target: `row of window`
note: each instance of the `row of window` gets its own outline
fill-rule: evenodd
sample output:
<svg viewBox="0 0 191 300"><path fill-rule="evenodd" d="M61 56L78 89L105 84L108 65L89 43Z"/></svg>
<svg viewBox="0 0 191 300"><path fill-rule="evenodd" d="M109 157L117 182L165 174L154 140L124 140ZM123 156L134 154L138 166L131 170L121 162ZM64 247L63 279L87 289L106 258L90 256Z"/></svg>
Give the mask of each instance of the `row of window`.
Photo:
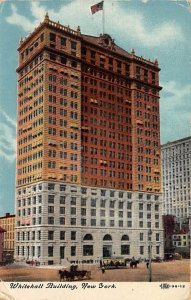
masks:
<svg viewBox="0 0 191 300"><path fill-rule="evenodd" d="M20 255L28 257L31 256L31 257L35 257L35 256L40 258L41 254L41 248L40 246L34 247L36 246L25 246L27 247L21 246L17 246L17 255ZM83 245L83 256L94 256L93 245ZM121 255L131 255L130 246L131 245L121 245ZM140 255L144 255L150 252L150 246L148 246L147 251L147 253L145 251L146 246L140 245L142 246L139 246ZM48 246L47 250L48 254L48 257L54 257L54 247L52 246ZM70 255L72 256L76 256L77 254L77 246L71 246L70 249ZM60 259L64 259L65 257L65 246L60 246ZM158 256L160 253L160 245L156 245L156 247L155 251ZM48 260L48 264L53 264L53 260L49 261Z"/></svg>
<svg viewBox="0 0 191 300"><path fill-rule="evenodd" d="M117 197L125 199L132 199L132 193L128 192L119 191L102 189L101 190L97 189L89 189L85 187L81 187L81 193L84 195L88 194L89 190L90 191L92 196L102 196ZM67 186L66 184L62 184L48 183L45 188L49 190L50 191L59 191L63 192L68 191L66 192L76 193L78 192L77 187L78 186ZM31 187L27 188L18 189L17 195L24 195L28 192L31 192L42 191L43 187L42 183L37 185L32 185ZM154 195L154 196L150 194L138 193L138 199L141 200L153 200L158 201L159 199L159 195ZM37 200L36 199L36 196L34 196L33 201ZM42 195L38 195L39 198Z"/></svg>
<svg viewBox="0 0 191 300"><path fill-rule="evenodd" d="M106 227L104 226L116 227L114 226L123 227L132 228L132 221L127 221L119 220L117 221L113 219L108 220L102 219L98 221L97 219L90 219L90 223L86 218L81 218L80 222L81 226L87 226L89 222L91 227L92 226L97 226ZM36 218L34 217L33 216L32 221L26 221L28 222L18 220L17 222L17 226L35 225L42 224L42 218L40 217ZM58 220L57 218L55 223L55 217L48 217L47 221L48 225L53 225L57 223L61 225L65 225L66 221L65 217L60 217ZM155 227L155 228L159 228L160 224L159 222L156 222L152 224L151 221L145 222L147 221L139 221L139 228L151 228L151 225ZM75 217L71 217L69 223L70 225L75 226L77 225L77 220Z"/></svg>

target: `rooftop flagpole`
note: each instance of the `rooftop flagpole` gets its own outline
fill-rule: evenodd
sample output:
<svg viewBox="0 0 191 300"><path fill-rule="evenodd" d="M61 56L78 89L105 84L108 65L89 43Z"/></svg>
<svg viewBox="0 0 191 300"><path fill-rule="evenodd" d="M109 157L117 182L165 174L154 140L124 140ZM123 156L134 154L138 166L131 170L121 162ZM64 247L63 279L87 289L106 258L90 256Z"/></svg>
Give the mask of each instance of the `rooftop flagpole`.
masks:
<svg viewBox="0 0 191 300"><path fill-rule="evenodd" d="M102 32L104 35L105 31L105 9L104 0L103 2L103 6L102 19L103 32Z"/></svg>
<svg viewBox="0 0 191 300"><path fill-rule="evenodd" d="M95 4L90 7L92 15L93 14L94 14L101 10L102 10L102 30L104 35L105 27L105 19L104 4L104 0L100 2Z"/></svg>

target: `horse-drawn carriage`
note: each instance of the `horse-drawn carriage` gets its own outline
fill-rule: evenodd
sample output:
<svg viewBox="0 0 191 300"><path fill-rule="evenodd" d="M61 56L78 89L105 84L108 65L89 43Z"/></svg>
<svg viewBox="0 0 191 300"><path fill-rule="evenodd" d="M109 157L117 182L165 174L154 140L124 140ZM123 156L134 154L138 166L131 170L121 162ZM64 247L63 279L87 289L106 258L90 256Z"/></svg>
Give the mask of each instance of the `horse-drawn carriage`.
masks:
<svg viewBox="0 0 191 300"><path fill-rule="evenodd" d="M71 266L69 271L67 270L59 270L60 281L64 280L67 281L74 281L75 279L79 280L86 279L91 279L91 271L83 270L77 270L78 266L76 264L75 266Z"/></svg>

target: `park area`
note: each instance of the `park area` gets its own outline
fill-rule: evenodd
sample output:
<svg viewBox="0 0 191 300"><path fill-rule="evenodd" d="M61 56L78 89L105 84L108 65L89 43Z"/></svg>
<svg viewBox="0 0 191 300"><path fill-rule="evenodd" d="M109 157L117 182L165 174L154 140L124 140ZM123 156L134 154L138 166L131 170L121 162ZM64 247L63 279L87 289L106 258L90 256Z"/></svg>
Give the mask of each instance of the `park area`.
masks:
<svg viewBox="0 0 191 300"><path fill-rule="evenodd" d="M0 267L0 280L11 282L19 281L20 282L27 281L25 282L38 281L60 281L59 273L58 272L63 266L38 266L30 266L23 264L14 263L10 265ZM138 264L137 268L132 269L128 267L123 269L115 269L107 270L103 273L96 265L83 265L78 267L79 270L86 270L91 272L91 278L89 279L84 278L85 281L102 282L149 282L149 270L144 262ZM161 263L153 262L152 265L152 282L190 282L190 259L184 259L182 260L178 260L167 262L159 262Z"/></svg>

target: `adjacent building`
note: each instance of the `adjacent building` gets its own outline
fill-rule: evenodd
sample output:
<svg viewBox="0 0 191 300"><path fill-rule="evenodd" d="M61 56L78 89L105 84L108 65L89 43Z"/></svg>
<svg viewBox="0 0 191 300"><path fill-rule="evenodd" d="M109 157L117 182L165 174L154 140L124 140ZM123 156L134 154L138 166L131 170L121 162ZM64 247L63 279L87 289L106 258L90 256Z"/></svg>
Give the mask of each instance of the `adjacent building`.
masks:
<svg viewBox="0 0 191 300"><path fill-rule="evenodd" d="M4 229L5 231L4 236L3 251L3 255L4 261L12 261L14 256L15 237L15 216L14 214L6 213L5 216L1 217L0 218L0 227Z"/></svg>
<svg viewBox="0 0 191 300"><path fill-rule="evenodd" d="M190 244L191 246L190 235L189 230L178 230L174 232L172 236L172 243L175 250L174 251L178 253L183 255L185 257L190 257Z"/></svg>
<svg viewBox="0 0 191 300"><path fill-rule="evenodd" d="M185 223L188 223L189 218L191 214L191 192L190 188L191 180L191 137L188 137L178 140L162 145L162 170L163 192L164 214L170 214L175 216L181 228Z"/></svg>
<svg viewBox="0 0 191 300"><path fill-rule="evenodd" d="M2 228L0 226L0 263L4 262L3 261L3 250L4 238L4 234L6 231Z"/></svg>
<svg viewBox="0 0 191 300"><path fill-rule="evenodd" d="M96 262L105 257L121 256L126 257L148 257L148 239L152 239L152 255L163 256L162 204L161 199L159 98L159 69L157 60L150 61L136 55L134 49L129 53L116 44L111 36L103 34L97 37L82 34L79 27L75 30L52 21L46 15L45 19L30 35L20 42L18 50L19 54L18 79L17 141L16 217L16 238L15 259L37 259L40 263L51 264L64 263L64 260L76 263L80 261ZM152 230L151 237L148 230Z"/></svg>

